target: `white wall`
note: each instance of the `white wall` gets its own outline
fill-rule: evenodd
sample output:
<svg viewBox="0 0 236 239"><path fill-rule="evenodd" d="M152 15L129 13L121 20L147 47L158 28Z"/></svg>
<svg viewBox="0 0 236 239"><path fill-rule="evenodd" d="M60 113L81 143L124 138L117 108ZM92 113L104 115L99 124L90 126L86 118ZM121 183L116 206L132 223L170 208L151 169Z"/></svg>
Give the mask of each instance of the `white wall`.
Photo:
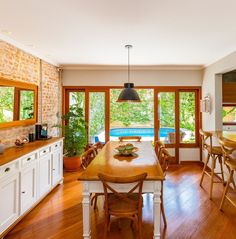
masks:
<svg viewBox="0 0 236 239"><path fill-rule="evenodd" d="M202 121L204 130L222 130L222 118L221 114L222 106L222 79L221 74L236 69L236 52L234 52L226 57L212 64L205 68L203 75L202 94L203 97L208 94L210 95L212 103L212 110L210 114L206 113L201 114L203 115Z"/></svg>
<svg viewBox="0 0 236 239"><path fill-rule="evenodd" d="M131 81L137 86L202 86L202 70L131 70ZM63 85L66 86L122 86L127 80L127 70L70 70L65 69L63 72Z"/></svg>

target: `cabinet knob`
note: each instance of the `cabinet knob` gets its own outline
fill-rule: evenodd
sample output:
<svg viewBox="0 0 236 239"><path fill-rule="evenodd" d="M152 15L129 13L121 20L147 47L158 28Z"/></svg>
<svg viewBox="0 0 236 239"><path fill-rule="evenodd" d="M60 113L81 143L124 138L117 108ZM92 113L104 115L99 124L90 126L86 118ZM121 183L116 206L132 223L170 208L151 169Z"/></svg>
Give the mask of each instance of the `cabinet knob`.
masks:
<svg viewBox="0 0 236 239"><path fill-rule="evenodd" d="M55 171L55 169L52 170Z"/></svg>
<svg viewBox="0 0 236 239"><path fill-rule="evenodd" d="M5 172L9 172L10 170L9 166L8 168L5 169Z"/></svg>
<svg viewBox="0 0 236 239"><path fill-rule="evenodd" d="M25 191L22 191L22 194L25 194Z"/></svg>
<svg viewBox="0 0 236 239"><path fill-rule="evenodd" d="M27 158L27 161L30 161L31 159L32 158Z"/></svg>
<svg viewBox="0 0 236 239"><path fill-rule="evenodd" d="M44 150L43 153L46 153L46 150Z"/></svg>
<svg viewBox="0 0 236 239"><path fill-rule="evenodd" d="M55 147L58 147L58 145L55 145Z"/></svg>

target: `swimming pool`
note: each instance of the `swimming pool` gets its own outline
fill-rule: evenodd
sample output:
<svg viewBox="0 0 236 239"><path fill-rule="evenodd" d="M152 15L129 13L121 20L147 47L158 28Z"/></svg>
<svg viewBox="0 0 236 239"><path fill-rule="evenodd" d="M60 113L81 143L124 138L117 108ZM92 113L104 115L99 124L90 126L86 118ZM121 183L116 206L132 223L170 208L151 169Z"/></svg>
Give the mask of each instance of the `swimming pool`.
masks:
<svg viewBox="0 0 236 239"><path fill-rule="evenodd" d="M114 129L110 129L110 136L112 137L129 136L133 136L150 137L154 137L154 128L112 128ZM160 136L161 137L166 138L168 135L168 133L176 132L174 128L169 128L165 127L167 128L160 128L159 132Z"/></svg>

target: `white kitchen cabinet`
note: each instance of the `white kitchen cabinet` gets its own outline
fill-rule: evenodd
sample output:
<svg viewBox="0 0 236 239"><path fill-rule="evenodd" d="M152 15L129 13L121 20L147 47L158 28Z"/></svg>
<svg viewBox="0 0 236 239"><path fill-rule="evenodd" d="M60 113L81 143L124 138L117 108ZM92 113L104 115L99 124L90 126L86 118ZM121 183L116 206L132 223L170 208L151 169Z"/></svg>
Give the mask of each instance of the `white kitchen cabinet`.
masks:
<svg viewBox="0 0 236 239"><path fill-rule="evenodd" d="M18 171L8 175L1 178L0 183L0 234L10 226L19 216L19 175Z"/></svg>
<svg viewBox="0 0 236 239"><path fill-rule="evenodd" d="M52 186L56 185L62 178L63 170L63 158L62 151L61 147L57 147L52 153Z"/></svg>
<svg viewBox="0 0 236 239"><path fill-rule="evenodd" d="M63 141L61 137L57 139L52 139L47 141L30 143L26 145L22 149L22 154L20 153L21 149L10 149L6 149L4 153L4 161L9 156L10 160L5 164L1 164L1 154L0 157L0 238L5 236L7 229L19 219L21 218L29 211L58 184L63 181L63 156L62 152L63 146ZM15 155L19 155L13 159ZM37 148L38 144L41 145Z"/></svg>
<svg viewBox="0 0 236 239"><path fill-rule="evenodd" d="M49 152L44 155L42 155L39 159L39 196L40 198L46 194L51 188L51 184L52 175L51 177L52 172L51 167L51 155Z"/></svg>
<svg viewBox="0 0 236 239"><path fill-rule="evenodd" d="M37 198L37 189L36 185L37 179L37 162L32 162L27 165L21 170L20 183L20 209L21 214L22 214L32 207L32 205L36 202Z"/></svg>

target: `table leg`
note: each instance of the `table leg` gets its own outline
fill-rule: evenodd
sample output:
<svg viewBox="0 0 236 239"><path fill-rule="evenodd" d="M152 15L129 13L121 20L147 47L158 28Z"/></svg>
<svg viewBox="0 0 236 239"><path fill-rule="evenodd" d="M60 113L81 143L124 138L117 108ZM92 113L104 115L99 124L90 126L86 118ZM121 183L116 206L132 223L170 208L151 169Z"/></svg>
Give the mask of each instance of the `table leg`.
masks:
<svg viewBox="0 0 236 239"><path fill-rule="evenodd" d="M161 214L160 210L160 206L161 200L160 201L161 191L161 182L155 182L154 185L153 202L153 210L154 216L153 214L154 228L154 234L153 239L159 239L161 238L160 231Z"/></svg>
<svg viewBox="0 0 236 239"><path fill-rule="evenodd" d="M90 203L90 198L89 187L87 182L83 182L83 191L82 195L83 195L82 205L83 209L83 238L86 239L91 239L91 220Z"/></svg>

